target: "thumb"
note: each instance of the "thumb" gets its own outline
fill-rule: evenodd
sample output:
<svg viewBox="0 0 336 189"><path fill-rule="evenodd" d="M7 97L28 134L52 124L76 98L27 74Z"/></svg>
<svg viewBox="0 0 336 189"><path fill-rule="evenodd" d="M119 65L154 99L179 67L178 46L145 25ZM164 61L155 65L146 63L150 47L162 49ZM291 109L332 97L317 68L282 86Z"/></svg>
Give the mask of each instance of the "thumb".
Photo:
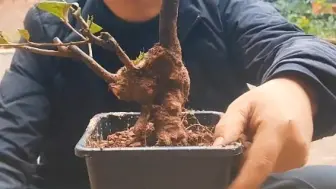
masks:
<svg viewBox="0 0 336 189"><path fill-rule="evenodd" d="M244 107L239 105L243 103L239 103L233 102L229 107L226 112L221 118L215 128L215 140L213 145L216 146L222 146L238 141L241 135L244 131L247 124L248 116L250 114L249 110L249 106L245 103Z"/></svg>

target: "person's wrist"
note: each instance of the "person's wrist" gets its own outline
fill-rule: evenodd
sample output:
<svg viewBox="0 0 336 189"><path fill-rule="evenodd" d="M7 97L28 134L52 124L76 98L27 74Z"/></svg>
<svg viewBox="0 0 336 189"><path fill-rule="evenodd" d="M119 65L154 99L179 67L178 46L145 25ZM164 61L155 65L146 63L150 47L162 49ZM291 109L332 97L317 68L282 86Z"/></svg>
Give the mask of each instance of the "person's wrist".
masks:
<svg viewBox="0 0 336 189"><path fill-rule="evenodd" d="M300 76L293 74L286 74L288 75L283 75L275 78L271 80L282 80L286 82L288 82L289 85L293 85L295 89L297 87L298 87L305 92L306 96L308 99L309 100L312 111L312 115L314 115L316 114L318 105L315 92L313 89L313 87L301 76Z"/></svg>

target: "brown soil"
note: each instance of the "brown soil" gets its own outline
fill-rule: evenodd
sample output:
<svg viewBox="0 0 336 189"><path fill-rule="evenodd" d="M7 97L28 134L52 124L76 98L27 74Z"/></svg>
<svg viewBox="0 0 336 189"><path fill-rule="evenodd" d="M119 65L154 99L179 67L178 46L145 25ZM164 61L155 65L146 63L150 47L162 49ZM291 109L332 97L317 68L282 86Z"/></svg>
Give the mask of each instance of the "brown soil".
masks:
<svg viewBox="0 0 336 189"><path fill-rule="evenodd" d="M105 144L104 147L132 147L155 146L159 146L161 145L157 142L159 141L151 140L149 137L148 141L141 142L137 141L137 138L134 131L134 127L131 128L127 130L115 133L116 134L109 135ZM214 140L213 134L214 133L205 126L199 125L193 125L189 127L188 126L187 133L186 143L175 144L181 146L185 145L186 146L211 146ZM148 127L147 130L147 136L150 136L154 131L154 127Z"/></svg>
<svg viewBox="0 0 336 189"><path fill-rule="evenodd" d="M147 127L142 136L144 136L144 141L139 141L135 131L135 127L128 128L125 130L108 135L107 138L102 140L97 138L95 134L89 137L86 143L87 147L98 148L124 147L141 147L160 146L157 139L153 137L156 129L151 125ZM186 143L181 143L176 146L211 146L214 141L214 134L213 136L214 127L209 127L201 125L195 116L191 114L183 116L183 121L187 136Z"/></svg>

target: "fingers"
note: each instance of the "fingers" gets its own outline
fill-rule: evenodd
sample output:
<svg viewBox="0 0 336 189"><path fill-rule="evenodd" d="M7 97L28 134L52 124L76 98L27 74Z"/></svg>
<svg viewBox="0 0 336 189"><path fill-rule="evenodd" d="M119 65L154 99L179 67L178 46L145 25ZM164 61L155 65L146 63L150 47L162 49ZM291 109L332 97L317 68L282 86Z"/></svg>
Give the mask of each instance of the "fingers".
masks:
<svg viewBox="0 0 336 189"><path fill-rule="evenodd" d="M260 126L252 144L246 154L244 163L241 168L238 175L232 184L230 189L246 189L244 188L253 189L258 189L267 178L272 172L274 166L279 155L282 145L281 139L278 137L277 132L272 126Z"/></svg>
<svg viewBox="0 0 336 189"><path fill-rule="evenodd" d="M279 155L283 143L281 137L277 131L275 126L266 121L257 121L251 117L256 115L256 111L254 103L253 103L247 99L240 97L237 101L232 103L226 112L221 118L217 125L216 124L215 135L216 139L214 143L215 146L225 145L239 140L244 132L244 131L248 131L250 136L246 137L253 137L253 142L244 155L244 161L241 165L241 168L237 177L229 188L232 189L258 189L261 185L271 173Z"/></svg>
<svg viewBox="0 0 336 189"><path fill-rule="evenodd" d="M248 118L249 112L249 106L247 105L243 106L239 106L239 105L240 104L236 103L229 106L229 107L216 126L215 132L215 136L216 138L213 145L216 146L223 146L229 144L238 140L243 132L246 126Z"/></svg>

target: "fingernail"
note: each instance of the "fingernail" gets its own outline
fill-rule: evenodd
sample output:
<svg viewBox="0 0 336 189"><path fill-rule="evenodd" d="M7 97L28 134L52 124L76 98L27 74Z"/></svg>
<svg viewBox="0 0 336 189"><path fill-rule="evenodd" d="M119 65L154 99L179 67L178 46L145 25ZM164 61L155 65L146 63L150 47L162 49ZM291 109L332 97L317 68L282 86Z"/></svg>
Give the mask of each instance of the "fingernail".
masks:
<svg viewBox="0 0 336 189"><path fill-rule="evenodd" d="M219 137L217 138L216 138L213 144L213 146L223 146L225 141L223 137Z"/></svg>

